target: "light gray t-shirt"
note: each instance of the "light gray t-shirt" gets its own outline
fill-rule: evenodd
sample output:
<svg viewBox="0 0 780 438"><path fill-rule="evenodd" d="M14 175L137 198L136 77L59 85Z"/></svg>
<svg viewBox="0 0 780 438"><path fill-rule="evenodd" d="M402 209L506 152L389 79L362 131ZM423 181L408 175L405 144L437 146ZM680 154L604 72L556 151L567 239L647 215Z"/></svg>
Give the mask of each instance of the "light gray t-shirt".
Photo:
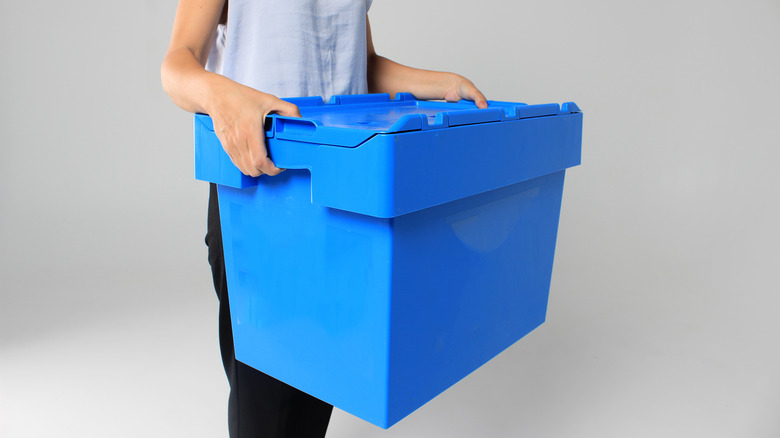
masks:
<svg viewBox="0 0 780 438"><path fill-rule="evenodd" d="M208 70L220 73L240 83L280 97L321 96L327 99L336 94L359 94L367 92L366 75L366 14L373 0L229 0L227 25L220 25L207 64Z"/></svg>

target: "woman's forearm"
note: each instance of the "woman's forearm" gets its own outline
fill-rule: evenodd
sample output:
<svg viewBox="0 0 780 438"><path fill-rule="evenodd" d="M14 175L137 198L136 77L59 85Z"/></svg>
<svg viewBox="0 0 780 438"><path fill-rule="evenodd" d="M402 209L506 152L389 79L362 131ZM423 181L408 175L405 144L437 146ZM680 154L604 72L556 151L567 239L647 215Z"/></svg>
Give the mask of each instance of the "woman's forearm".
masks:
<svg viewBox="0 0 780 438"><path fill-rule="evenodd" d="M226 77L205 70L205 65L216 30L219 14L223 10L224 0L180 0L169 48L161 67L161 78L163 87L175 104L188 111L209 114L213 121L215 132L225 151L237 167L246 175L276 174L281 171L269 160L265 144L263 122L271 111L288 116L300 116L296 106L271 95L233 81Z"/></svg>
<svg viewBox="0 0 780 438"><path fill-rule="evenodd" d="M441 99L449 101L457 101L461 99L473 100L479 108L487 108L487 103L485 97L476 87L473 83L464 77L454 73L433 71L413 68L398 63L376 54L373 44L370 25L367 18L367 79L369 93L387 93L394 97L397 92L411 92L417 99L428 100L434 100Z"/></svg>
<svg viewBox="0 0 780 438"><path fill-rule="evenodd" d="M373 54L368 58L368 82L369 92L378 93L387 93L394 95L399 92L409 92L421 99L444 99L446 91L456 79L454 74L450 73L431 71L412 68L395 62L379 55Z"/></svg>
<svg viewBox="0 0 780 438"><path fill-rule="evenodd" d="M201 63L189 49L183 47L169 51L163 62L161 70L161 76L163 88L175 104L187 111L192 112L209 113L214 101L213 97L216 89L228 87L232 84L224 84L225 81L233 82L223 76L206 71Z"/></svg>

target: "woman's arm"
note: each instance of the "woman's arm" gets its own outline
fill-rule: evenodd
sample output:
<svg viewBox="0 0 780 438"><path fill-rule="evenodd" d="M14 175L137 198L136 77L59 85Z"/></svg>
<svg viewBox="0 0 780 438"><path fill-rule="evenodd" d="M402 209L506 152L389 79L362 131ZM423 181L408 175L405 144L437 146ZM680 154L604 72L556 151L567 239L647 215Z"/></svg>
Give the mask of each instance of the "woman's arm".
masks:
<svg viewBox="0 0 780 438"><path fill-rule="evenodd" d="M176 104L187 111L208 113L213 120L216 134L234 164L246 175L257 176L264 174L274 175L282 172L268 158L265 143L263 124L266 116L272 112L288 116L300 116L297 107L274 96L242 85L223 76L206 71L204 67L213 41L225 0L180 0L174 23L170 44L161 68L162 86Z"/></svg>
<svg viewBox="0 0 780 438"><path fill-rule="evenodd" d="M465 99L474 101L479 108L487 108L487 103L485 97L474 85L471 81L457 74L416 69L402 65L376 54L372 40L370 26L367 19L367 24L368 88L370 93L388 93L392 96L399 92L409 92L419 99L443 99L451 102Z"/></svg>

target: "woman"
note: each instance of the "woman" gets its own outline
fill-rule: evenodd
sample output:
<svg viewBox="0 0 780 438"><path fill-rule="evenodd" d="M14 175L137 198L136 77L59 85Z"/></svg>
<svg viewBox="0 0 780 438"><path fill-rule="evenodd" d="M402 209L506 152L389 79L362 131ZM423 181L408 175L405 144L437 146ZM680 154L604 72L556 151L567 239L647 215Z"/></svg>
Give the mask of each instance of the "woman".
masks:
<svg viewBox="0 0 780 438"><path fill-rule="evenodd" d="M471 82L458 74L421 70L402 65L375 54L367 14L372 0L232 0L228 8L228 0L180 0L167 53L162 65L163 87L175 103L185 110L209 114L213 120L216 134L233 162L245 175L275 175L282 171L269 159L265 146L263 123L269 113L299 117L298 107L276 97L324 96L347 94L411 92L417 99L473 100L481 109L487 106L485 97ZM234 355L216 189L212 183L209 204L207 242L215 288L220 301L219 322L222 359L231 387L229 402L229 428L231 437L321 437L325 435L332 410L331 406L237 361Z"/></svg>

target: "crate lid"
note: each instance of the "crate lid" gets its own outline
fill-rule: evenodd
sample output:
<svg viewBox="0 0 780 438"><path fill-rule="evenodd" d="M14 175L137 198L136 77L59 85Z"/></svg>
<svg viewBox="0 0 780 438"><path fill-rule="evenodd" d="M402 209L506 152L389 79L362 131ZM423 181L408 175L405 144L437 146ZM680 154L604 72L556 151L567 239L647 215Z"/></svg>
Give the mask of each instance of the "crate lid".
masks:
<svg viewBox="0 0 780 438"><path fill-rule="evenodd" d="M393 100L387 94L371 95L335 96L327 104L317 97L287 99L299 106L302 118L271 115L265 124L269 156L278 167L288 169L307 169L311 175L311 203L327 207L382 218L391 218L564 170L581 162L582 113L574 103L535 105L490 101L487 109L477 109L474 103L464 101L453 103L418 100L408 93L399 93ZM260 178L243 175L233 164L220 145L209 117L197 114L195 122L195 150L196 178L235 188L258 186Z"/></svg>
<svg viewBox="0 0 780 438"><path fill-rule="evenodd" d="M446 128L458 126L486 123L497 123L527 118L576 113L581 111L575 103L530 105L519 103L496 101L488 101L488 108L480 109L471 101L449 102L417 100L411 93L398 93L393 100L386 94L335 95L326 103L319 97L308 97L283 99L297 105L301 113L301 119L271 114L266 122L266 137L324 145L348 147L357 147L375 135ZM198 115L199 120L211 131L214 125L208 116Z"/></svg>

